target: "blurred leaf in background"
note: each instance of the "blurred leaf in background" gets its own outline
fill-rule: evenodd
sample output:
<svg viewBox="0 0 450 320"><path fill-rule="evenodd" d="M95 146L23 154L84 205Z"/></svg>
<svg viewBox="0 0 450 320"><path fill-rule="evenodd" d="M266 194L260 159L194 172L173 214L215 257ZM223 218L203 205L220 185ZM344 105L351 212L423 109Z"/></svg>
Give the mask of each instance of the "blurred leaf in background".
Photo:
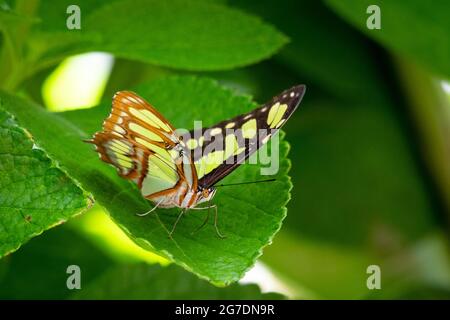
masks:
<svg viewBox="0 0 450 320"><path fill-rule="evenodd" d="M323 4L317 1L302 1L260 2L256 5L249 2L232 1L232 3L263 17L278 27L293 40L275 58L279 65L264 63L267 69L265 80L271 73L299 81L307 80L329 94L316 95L309 90L301 110L285 127L292 146L292 175L294 187L286 224L282 233L266 251L263 260L275 269L288 282L296 281L321 297L338 298L380 297L384 292L370 293L365 284L367 265L380 264L386 276L384 287L398 286L396 292L391 291L389 298L405 294L413 282L427 282L427 277L434 272L410 261L416 259L416 252L409 248L435 232L440 234L443 210L427 171L423 167L405 110L405 100L388 56L376 45L336 16ZM449 272L447 250L435 250L427 263L441 266ZM354 12L364 24L359 25L365 29L366 7L346 5L344 0L338 4L342 9ZM448 288L450 283L444 273L435 272L440 274L441 285ZM438 237L427 245L440 248L443 239ZM286 18L287 12L295 13L295 18Z"/></svg>
<svg viewBox="0 0 450 320"><path fill-rule="evenodd" d="M284 299L282 295L274 293L268 293L262 294L256 285L241 285L235 284L226 288L218 288L174 266L164 267L155 265L151 266L144 264L119 264L107 256L98 249L88 240L76 232L66 227L51 230L41 237L30 242L19 252L0 261L0 269L3 273L0 277L0 299L61 299L66 298L89 299L235 299L239 297L243 299ZM65 284L69 276L67 269L69 265L77 265L81 272L81 290L69 290Z"/></svg>
<svg viewBox="0 0 450 320"><path fill-rule="evenodd" d="M337 13L343 17L350 23L369 36L383 44L386 48L395 53L414 60L419 64L427 67L432 73L449 78L450 74L450 39L448 35L450 28L450 21L447 16L450 9L450 2L441 0L435 1L431 4L420 0L404 1L392 1L380 0L376 1L362 0L326 0L325 2ZM361 12L366 12L368 5L376 4L380 7L382 15L382 32L373 32L366 27L367 14L362 16Z"/></svg>

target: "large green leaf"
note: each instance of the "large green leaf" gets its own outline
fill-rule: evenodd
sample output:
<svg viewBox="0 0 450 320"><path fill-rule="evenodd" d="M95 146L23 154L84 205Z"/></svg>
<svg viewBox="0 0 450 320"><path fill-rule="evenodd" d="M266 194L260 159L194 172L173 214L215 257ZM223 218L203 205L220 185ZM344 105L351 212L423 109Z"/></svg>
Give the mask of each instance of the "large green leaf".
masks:
<svg viewBox="0 0 450 320"><path fill-rule="evenodd" d="M90 201L87 194L77 187L71 179L55 166L54 162L49 159L42 150L38 149L26 131L18 126L10 115L0 109L0 257L16 249L31 238L83 211L89 206Z"/></svg>
<svg viewBox="0 0 450 320"><path fill-rule="evenodd" d="M78 299L145 299L152 300L179 299L183 300L200 299L216 300L231 299L283 299L282 295L274 293L270 293L262 294L257 285L242 285L234 284L225 288L217 288L208 283L203 281L181 269L175 266L162 267L158 266L150 266L143 264L131 265L119 266L113 269L109 270L100 277L86 286L80 291L75 293L73 298Z"/></svg>
<svg viewBox="0 0 450 320"><path fill-rule="evenodd" d="M257 184L225 188L219 191L214 202L218 205L220 230L228 237L224 240L218 239L211 224L196 236L190 233L202 222L203 214L193 212L183 218L171 240L166 230L172 226L180 210L170 209L158 210L157 214L141 218L134 214L148 211L150 206L142 197L134 185L118 177L115 170L100 161L90 145L85 144L80 141L100 127L109 110L109 104L99 108L85 111L77 111L69 114L71 122L15 97L3 95L1 99L2 105L15 114L23 125L29 129L35 138L53 158L57 160L85 189L93 193L96 200L109 212L111 216L131 237L134 241L145 248L158 252L200 276L217 284L226 284L239 279L253 264L260 255L262 248L270 243L286 214L285 205L290 198L289 193L291 186L287 172L290 164L286 158L288 148L287 143L280 142L280 168L276 176L277 180L270 184ZM222 89L214 81L192 77L171 77L142 86L136 90L152 102L177 127L193 127L193 119L202 120L205 126L250 110L256 106L248 97L236 96L230 91ZM228 177L225 181L254 181L260 179L260 167L255 165L244 165Z"/></svg>
<svg viewBox="0 0 450 320"><path fill-rule="evenodd" d="M109 258L81 233L75 232L66 226L55 228L41 236L29 242L19 251L5 258L0 261L0 299L65 299L69 298L86 299L279 299L283 297L278 294L262 294L256 285L242 285L234 284L226 288L218 288L175 266L164 268L156 265L138 264L122 264ZM80 280L81 290L68 290L66 283L69 276L66 269L71 265L77 265L80 269Z"/></svg>
<svg viewBox="0 0 450 320"><path fill-rule="evenodd" d="M80 267L82 288L90 282L102 275L105 271L113 265L114 261L107 256L86 239L64 225L53 229L27 243L22 249L0 260L0 270L4 270L3 275L0 279L0 299L63 299L73 294L67 287L66 282L69 275L67 271L68 266L75 265Z"/></svg>
<svg viewBox="0 0 450 320"><path fill-rule="evenodd" d="M204 1L180 0L167 1L149 0L123 0L101 5L97 2L80 1L79 5L82 13L82 30L67 30L65 24L67 6L73 2L67 1L46 1L40 12L43 23L39 31L35 33L34 48L43 55L44 60L64 55L66 51L75 52L98 50L110 52L120 57L171 67L192 70L206 70L227 69L257 62L272 55L287 42L287 38L274 28L255 17L235 9L229 8L221 4Z"/></svg>
<svg viewBox="0 0 450 320"><path fill-rule="evenodd" d="M448 16L450 1L435 1L431 4L425 1L415 0L411 1L353 0L328 0L325 2L339 14L366 34L396 53L411 58L436 73L446 77L450 77L450 39L449 35L450 27L450 20ZM381 12L381 30L369 30L365 24L369 16L366 11L370 5L379 5Z"/></svg>

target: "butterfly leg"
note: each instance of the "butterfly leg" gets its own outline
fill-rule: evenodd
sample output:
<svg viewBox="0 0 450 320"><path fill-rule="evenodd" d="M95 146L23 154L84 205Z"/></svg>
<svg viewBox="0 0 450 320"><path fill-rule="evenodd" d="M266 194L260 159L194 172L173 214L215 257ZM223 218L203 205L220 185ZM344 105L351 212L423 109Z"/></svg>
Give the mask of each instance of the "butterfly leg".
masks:
<svg viewBox="0 0 450 320"><path fill-rule="evenodd" d="M206 207L189 208L192 210L203 210L208 209L208 213L206 218L200 227L198 228L192 233L190 234L193 234L197 232L202 228L203 228L209 219L210 213L210 209L214 209L215 210L214 225L217 235L222 239L226 238L226 236L222 235L219 230L218 227L218 212L217 205L211 205Z"/></svg>
<svg viewBox="0 0 450 320"><path fill-rule="evenodd" d="M214 224L215 229L218 236L222 239L226 238L226 236L222 235L219 230L218 227L218 212L217 205L214 205L210 207L213 207L215 211Z"/></svg>
<svg viewBox="0 0 450 320"><path fill-rule="evenodd" d="M208 210L207 213L206 217L203 222L197 229L192 232L191 231L191 235L193 235L195 234L203 228L209 220L210 214L211 205L207 207L195 208L190 208L196 210L201 210L206 209Z"/></svg>
<svg viewBox="0 0 450 320"><path fill-rule="evenodd" d="M161 199L153 208L148 211L144 213L136 213L137 216L142 217L147 215L151 213L158 208L158 207L162 202L165 199Z"/></svg>
<svg viewBox="0 0 450 320"><path fill-rule="evenodd" d="M172 228L172 229L169 234L169 238L172 238L172 234L173 234L179 221L186 211L186 209L182 209L175 222Z"/></svg>

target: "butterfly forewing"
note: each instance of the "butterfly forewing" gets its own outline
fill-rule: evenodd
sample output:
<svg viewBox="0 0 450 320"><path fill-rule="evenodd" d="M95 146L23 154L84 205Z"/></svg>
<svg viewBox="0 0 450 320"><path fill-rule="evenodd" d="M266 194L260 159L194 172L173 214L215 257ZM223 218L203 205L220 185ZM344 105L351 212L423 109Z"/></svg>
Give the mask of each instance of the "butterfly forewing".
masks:
<svg viewBox="0 0 450 320"><path fill-rule="evenodd" d="M190 185L196 182L195 172L188 170L186 178L185 167L179 153L175 149L180 143L179 137L175 133L172 126L159 112L143 99L134 93L127 91L120 91L114 96L111 113L103 124L103 131L95 134L92 140L102 160L115 166L122 177L135 181L145 197L149 197L153 194L174 188L181 179L186 179Z"/></svg>
<svg viewBox="0 0 450 320"><path fill-rule="evenodd" d="M223 121L209 128L203 128L197 131L191 131L185 139L186 145L190 150L192 158L196 166L199 185L203 187L210 187L229 174L251 155L266 143L286 122L298 106L303 96L305 90L305 86L299 85L283 92L258 108L248 113L240 115L229 120Z"/></svg>

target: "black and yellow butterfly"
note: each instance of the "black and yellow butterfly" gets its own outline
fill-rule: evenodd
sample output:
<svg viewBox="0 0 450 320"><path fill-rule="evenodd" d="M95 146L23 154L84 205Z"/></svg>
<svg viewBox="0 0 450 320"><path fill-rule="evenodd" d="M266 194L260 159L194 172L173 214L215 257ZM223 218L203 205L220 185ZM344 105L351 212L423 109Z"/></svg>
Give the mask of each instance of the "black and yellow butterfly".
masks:
<svg viewBox="0 0 450 320"><path fill-rule="evenodd" d="M183 208L173 227L172 232L184 212L189 209L216 209L215 224L217 233L217 206L195 207L199 204L211 200L216 192L215 185L234 170L252 154L268 141L286 122L298 106L305 92L305 85L298 85L277 95L265 104L250 112L219 123L209 128L203 128L184 135L178 134L173 126L150 104L133 92L125 91L117 92L113 98L111 115L103 122L103 131L96 133L90 142L94 144L101 159L117 168L119 175L136 183L144 197L156 204L153 209L177 207Z"/></svg>

